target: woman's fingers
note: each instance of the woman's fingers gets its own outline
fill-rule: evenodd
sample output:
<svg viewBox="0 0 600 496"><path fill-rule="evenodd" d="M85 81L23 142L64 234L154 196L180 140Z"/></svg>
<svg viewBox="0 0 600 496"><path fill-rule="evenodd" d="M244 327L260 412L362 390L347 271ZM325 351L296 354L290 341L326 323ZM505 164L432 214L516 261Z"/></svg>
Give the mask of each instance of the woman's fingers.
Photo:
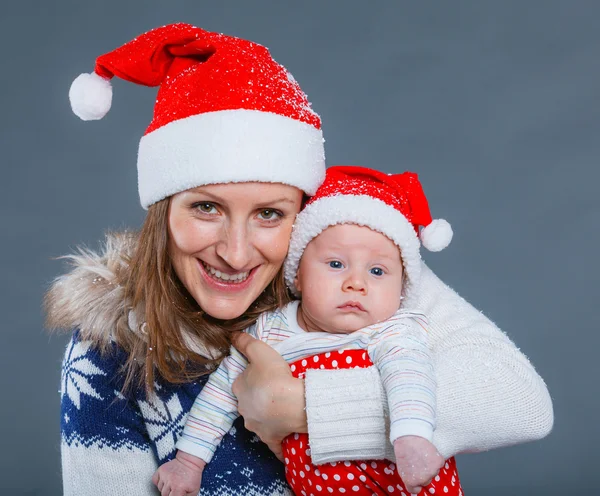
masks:
<svg viewBox="0 0 600 496"><path fill-rule="evenodd" d="M282 445L281 442L271 442L266 444L269 448L282 463L284 460L282 449Z"/></svg>
<svg viewBox="0 0 600 496"><path fill-rule="evenodd" d="M283 360L281 356L270 346L246 333L240 332L236 332L232 338L233 346L240 352L252 363L275 359L279 360Z"/></svg>

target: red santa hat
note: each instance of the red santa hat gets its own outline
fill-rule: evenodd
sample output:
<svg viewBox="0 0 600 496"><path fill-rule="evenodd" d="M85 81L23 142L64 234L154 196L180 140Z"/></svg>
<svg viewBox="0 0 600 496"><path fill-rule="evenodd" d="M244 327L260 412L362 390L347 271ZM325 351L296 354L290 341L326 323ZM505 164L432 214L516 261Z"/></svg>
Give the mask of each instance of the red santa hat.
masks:
<svg viewBox="0 0 600 496"><path fill-rule="evenodd" d="M288 256L284 265L284 274L287 285L296 294L294 283L301 257L308 243L328 227L340 224L354 224L368 227L385 235L399 247L405 272L404 297L410 301L418 285L421 267L420 244L432 251L440 251L450 244L453 233L449 223L442 219L432 220L427 200L417 175L411 172L399 174L387 174L363 167L349 166L335 166L327 169L325 180L297 217L293 229Z"/></svg>
<svg viewBox="0 0 600 496"><path fill-rule="evenodd" d="M138 178L140 199L144 208L175 193L206 184L253 181L282 183L295 186L312 195L323 180L325 171L323 141L320 118L311 108L306 96L290 73L273 60L267 48L252 42L180 23L160 27L141 35L123 46L98 58L93 74L81 74L71 85L69 96L74 113L84 120L99 120L111 109L112 89L109 81L113 76L145 86L159 86L153 118L139 144L138 163Z"/></svg>

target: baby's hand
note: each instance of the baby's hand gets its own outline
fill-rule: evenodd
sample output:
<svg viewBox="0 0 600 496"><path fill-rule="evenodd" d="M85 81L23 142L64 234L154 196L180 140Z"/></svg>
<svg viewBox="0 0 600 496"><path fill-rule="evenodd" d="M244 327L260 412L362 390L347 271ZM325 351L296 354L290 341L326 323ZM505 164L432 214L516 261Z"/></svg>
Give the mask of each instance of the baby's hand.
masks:
<svg viewBox="0 0 600 496"><path fill-rule="evenodd" d="M412 494L418 494L424 486L428 485L445 463L444 459L430 442L424 438L416 436L403 436L395 440L394 445L394 449L398 473L402 479L408 491Z"/></svg>
<svg viewBox="0 0 600 496"><path fill-rule="evenodd" d="M175 459L168 462L159 467L152 477L152 481L157 487L161 493L161 496L197 496L200 490L203 470L206 464L203 460L199 458L181 451L178 451Z"/></svg>

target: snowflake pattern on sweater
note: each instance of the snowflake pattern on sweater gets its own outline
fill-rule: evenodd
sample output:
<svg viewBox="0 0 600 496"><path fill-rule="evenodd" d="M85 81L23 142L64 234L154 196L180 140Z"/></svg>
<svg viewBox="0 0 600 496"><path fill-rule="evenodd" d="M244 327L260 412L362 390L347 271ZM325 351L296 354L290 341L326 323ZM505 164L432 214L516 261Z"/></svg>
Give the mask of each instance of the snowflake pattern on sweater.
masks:
<svg viewBox="0 0 600 496"><path fill-rule="evenodd" d="M89 342L81 341L76 332L67 347L63 363L61 381L61 424L63 451L63 466L67 471L65 451L73 450L79 458L89 453L89 463L93 463L95 453L119 453L124 463L140 461L140 454L147 454L143 473L151 473L159 465L173 458L176 452L175 444L183 429L187 414L194 400L206 382L206 377L195 383L179 385L156 382L154 398L148 398L142 389L122 395L123 375L120 370L126 359L126 353L115 345L109 353L103 355ZM217 451L213 460L204 470L201 496L226 495L292 495L284 476L283 466L257 437L244 428L243 419L239 418ZM157 494L148 484L141 494Z"/></svg>

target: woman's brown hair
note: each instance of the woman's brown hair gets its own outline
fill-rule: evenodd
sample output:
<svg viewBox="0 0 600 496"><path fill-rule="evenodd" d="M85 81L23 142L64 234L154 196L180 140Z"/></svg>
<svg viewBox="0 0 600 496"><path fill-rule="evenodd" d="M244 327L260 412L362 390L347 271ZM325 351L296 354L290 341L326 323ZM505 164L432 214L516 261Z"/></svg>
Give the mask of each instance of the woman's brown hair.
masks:
<svg viewBox="0 0 600 496"><path fill-rule="evenodd" d="M125 288L126 299L145 316L145 322L141 323L135 331L144 333L146 339L129 340L130 350L125 372L126 376L125 387L145 384L146 391L152 391L156 375L171 383L185 383L190 382L209 372L227 355L231 342L231 332L245 329L256 321L260 313L274 309L290 301L290 296L284 281L282 269L247 311L239 318L228 321L217 320L205 314L177 277L169 253L169 235L168 222L170 197L150 206L131 262L126 281L121 281ZM190 348L190 341L198 343L210 350L214 350L212 358L206 357Z"/></svg>

